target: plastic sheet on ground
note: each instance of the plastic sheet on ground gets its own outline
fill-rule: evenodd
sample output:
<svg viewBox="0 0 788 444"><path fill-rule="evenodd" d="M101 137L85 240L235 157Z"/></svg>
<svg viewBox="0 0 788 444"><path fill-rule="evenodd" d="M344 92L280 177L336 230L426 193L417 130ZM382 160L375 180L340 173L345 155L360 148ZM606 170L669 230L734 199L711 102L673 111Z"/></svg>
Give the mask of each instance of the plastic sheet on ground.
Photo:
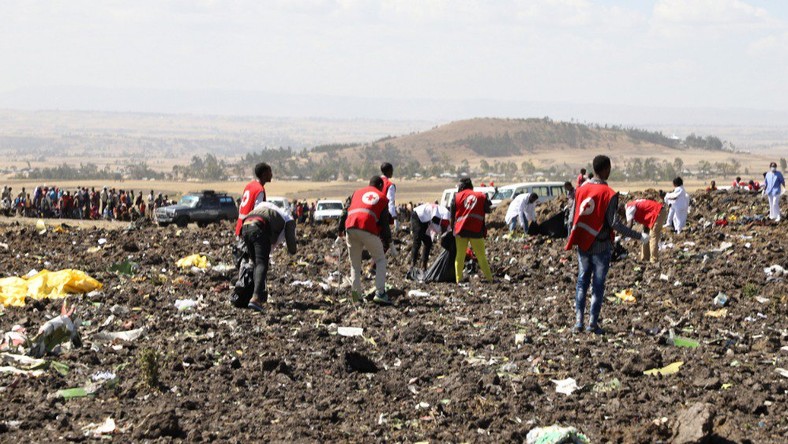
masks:
<svg viewBox="0 0 788 444"><path fill-rule="evenodd" d="M206 256L203 256L199 254L193 254L180 259L176 262L176 266L183 268L187 268L196 267L202 269L207 269L210 265Z"/></svg>
<svg viewBox="0 0 788 444"><path fill-rule="evenodd" d="M678 373L680 368L684 363L683 361L679 361L670 364L662 368L657 368L644 371L644 375L649 375L656 376L660 375L664 376L673 374Z"/></svg>
<svg viewBox="0 0 788 444"><path fill-rule="evenodd" d="M562 393L566 395L570 395L574 392L580 389L581 387L577 385L576 380L572 378L568 378L561 380L550 380L556 384L556 393Z"/></svg>
<svg viewBox="0 0 788 444"><path fill-rule="evenodd" d="M98 341L111 342L115 340L132 341L136 340L144 334L145 330L144 328L138 328L138 329L116 332L103 332L97 333L93 336L93 340Z"/></svg>
<svg viewBox="0 0 788 444"><path fill-rule="evenodd" d="M573 427L567 427L556 425L536 428L528 432L526 439L526 444L589 444L590 440L583 434Z"/></svg>
<svg viewBox="0 0 788 444"><path fill-rule="evenodd" d="M103 288L102 284L82 271L71 269L66 269L54 272L43 270L30 277L10 277L0 279L0 305L23 307L26 296L37 300L49 298L63 298L70 294L77 294L86 293Z"/></svg>

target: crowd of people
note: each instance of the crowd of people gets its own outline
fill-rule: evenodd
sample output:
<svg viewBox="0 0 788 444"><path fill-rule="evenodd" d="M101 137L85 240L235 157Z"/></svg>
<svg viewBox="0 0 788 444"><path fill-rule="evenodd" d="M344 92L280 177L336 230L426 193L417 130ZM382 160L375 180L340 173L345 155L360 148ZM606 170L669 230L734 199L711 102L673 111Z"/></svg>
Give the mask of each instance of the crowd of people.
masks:
<svg viewBox="0 0 788 444"><path fill-rule="evenodd" d="M128 221L153 216L153 212L156 208L172 204L168 196L161 193L155 194L152 189L146 197L142 190L136 193L132 190L117 189L106 186L97 191L95 187L76 187L73 191L54 186L36 186L31 192L22 187L18 193L14 192L12 187L4 186L0 200L0 210L7 216L13 215L27 217L58 218L66 219L115 220Z"/></svg>
<svg viewBox="0 0 788 444"><path fill-rule="evenodd" d="M392 244L392 227L406 209L409 213L412 247L407 278L424 281L465 282L466 256L471 256L487 282L495 280L485 254L486 217L491 211L491 202L485 193L475 191L471 178L462 178L448 209L435 203L400 206L396 204L396 185L392 182L393 166L384 162L380 175L373 176L366 185L349 195L338 226L338 240L344 239L351 262L351 300L360 302L363 296L379 305L392 304L386 290L387 256ZM656 263L658 259L660 234L665 227L680 233L685 227L690 200L681 177L674 178L672 192L660 192L660 200L640 199L627 202L606 183L613 167L610 158L601 154L593 159L593 174L581 169L576 188L569 182L563 184L569 199L566 218L568 234L565 249L576 251L578 266L575 294L575 317L573 332L605 333L601 326L601 310L604 299L605 284L617 238L630 238L642 242L641 260ZM240 205L236 233L246 246L254 265L254 288L247 300L237 305L263 311L267 300L266 279L271 248L286 241L288 253L295 254L295 217L265 199L265 186L272 178L271 166L261 163L255 166L256 179L246 185ZM536 222L535 207L538 197L535 193L524 193L510 202L505 221L511 232L521 228L527 232L529 224ZM764 177L764 185L757 185L769 198L771 220L780 221L779 197L786 184L783 177L774 163ZM363 251L370 253L376 290L367 296L362 293ZM428 271L430 251L437 238L444 250ZM590 288L591 300L586 324L586 298ZM632 229L634 223L644 226L641 232ZM444 268L438 273L431 272L437 264Z"/></svg>

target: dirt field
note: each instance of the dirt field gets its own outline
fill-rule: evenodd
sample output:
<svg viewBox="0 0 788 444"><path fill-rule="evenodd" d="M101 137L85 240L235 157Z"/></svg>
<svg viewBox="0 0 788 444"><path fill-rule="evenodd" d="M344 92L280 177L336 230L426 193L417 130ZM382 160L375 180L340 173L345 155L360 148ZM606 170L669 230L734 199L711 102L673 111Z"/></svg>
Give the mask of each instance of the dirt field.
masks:
<svg viewBox="0 0 788 444"><path fill-rule="evenodd" d="M109 417L116 423L115 440L122 442L158 441L219 442L300 441L399 442L518 442L533 428L558 423L577 427L594 442L676 442L695 432L697 441L783 443L788 439L788 379L777 371L788 367L788 287L785 276L766 276L764 266L788 266L786 226L750 219L765 213L765 200L752 194L695 194L687 232L669 236L658 267L637 262L637 243L626 242L631 255L611 267L602 314L606 335L570 334L577 263L573 253L563 251L563 241L544 237L504 238L500 220L491 220L487 251L497 283L487 284L472 276L469 285L415 283L404 279L410 238L399 232L395 244L401 252L391 257L388 278L394 307L351 303L335 284L350 271L345 257L337 268L332 230L302 226L295 258L276 250L269 275L270 302L263 313L232 308L227 302L235 272L209 270L204 273L177 270L175 260L192 253L207 254L212 264L231 263L231 225L184 229L147 227L134 231L89 227L52 231L59 221L51 221L46 235L13 219L0 219L0 276L23 275L32 269L79 268L105 284L101 293L74 297L84 346L50 357L69 366L64 376L49 367L39 378L0 373L4 413L0 419L0 442L81 441L94 438L91 431ZM60 301L45 301L3 310L0 325L5 332L18 323L32 332L59 311ZM56 391L85 385L98 371L115 373L118 382L105 384L92 396L65 401ZM145 386L140 354L151 350L158 355L159 385ZM101 342L100 333L145 328L144 335L133 341ZM107 271L111 265L129 259L140 265L134 277ZM573 377L581 388L570 395L557 393L554 381ZM713 298L722 290L729 298L724 316L712 318ZM683 361L677 374L650 377L642 372ZM671 334L698 342L696 349L671 346ZM337 334L338 327L363 327L363 336L348 337ZM178 299L197 299L197 307L180 311L173 306ZM621 303L614 293L631 288L636 303ZM714 226L721 214L736 215L727 226ZM540 220L555 211L555 203L539 208Z"/></svg>

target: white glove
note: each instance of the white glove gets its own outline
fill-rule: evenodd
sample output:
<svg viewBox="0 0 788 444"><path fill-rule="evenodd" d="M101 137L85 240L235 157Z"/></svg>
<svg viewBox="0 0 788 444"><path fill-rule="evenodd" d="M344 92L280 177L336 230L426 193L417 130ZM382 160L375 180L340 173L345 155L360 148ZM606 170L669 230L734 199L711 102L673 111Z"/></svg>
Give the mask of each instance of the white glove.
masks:
<svg viewBox="0 0 788 444"><path fill-rule="evenodd" d="M641 233L641 239L640 239L642 243L647 244L649 241L650 236L646 233Z"/></svg>

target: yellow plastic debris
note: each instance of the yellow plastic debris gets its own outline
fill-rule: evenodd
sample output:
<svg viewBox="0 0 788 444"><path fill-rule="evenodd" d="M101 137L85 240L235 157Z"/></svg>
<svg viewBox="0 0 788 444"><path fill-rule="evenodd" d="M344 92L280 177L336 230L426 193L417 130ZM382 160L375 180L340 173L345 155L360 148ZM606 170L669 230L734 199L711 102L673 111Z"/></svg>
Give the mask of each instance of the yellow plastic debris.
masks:
<svg viewBox="0 0 788 444"><path fill-rule="evenodd" d="M708 317L718 318L725 317L727 314L727 308L720 308L722 309L707 311L704 315Z"/></svg>
<svg viewBox="0 0 788 444"><path fill-rule="evenodd" d="M197 254L192 254L194 255L187 256L181 259L176 262L176 266L183 268L188 268L195 267L203 269L208 268L209 264L207 257Z"/></svg>
<svg viewBox="0 0 788 444"><path fill-rule="evenodd" d="M651 375L655 376L660 375L664 376L673 374L678 373L680 368L684 363L683 361L679 361L670 364L662 368L656 369L657 368L644 371L644 375Z"/></svg>
<svg viewBox="0 0 788 444"><path fill-rule="evenodd" d="M37 300L49 298L63 298L70 294L85 293L103 288L102 284L82 271L69 269L52 272L44 269L30 278L16 277L0 278L0 303L4 306L24 306L25 297L29 297Z"/></svg>
<svg viewBox="0 0 788 444"><path fill-rule="evenodd" d="M622 291L615 294L622 302L627 303L635 303L637 299L633 296L633 292L631 289L627 289Z"/></svg>

